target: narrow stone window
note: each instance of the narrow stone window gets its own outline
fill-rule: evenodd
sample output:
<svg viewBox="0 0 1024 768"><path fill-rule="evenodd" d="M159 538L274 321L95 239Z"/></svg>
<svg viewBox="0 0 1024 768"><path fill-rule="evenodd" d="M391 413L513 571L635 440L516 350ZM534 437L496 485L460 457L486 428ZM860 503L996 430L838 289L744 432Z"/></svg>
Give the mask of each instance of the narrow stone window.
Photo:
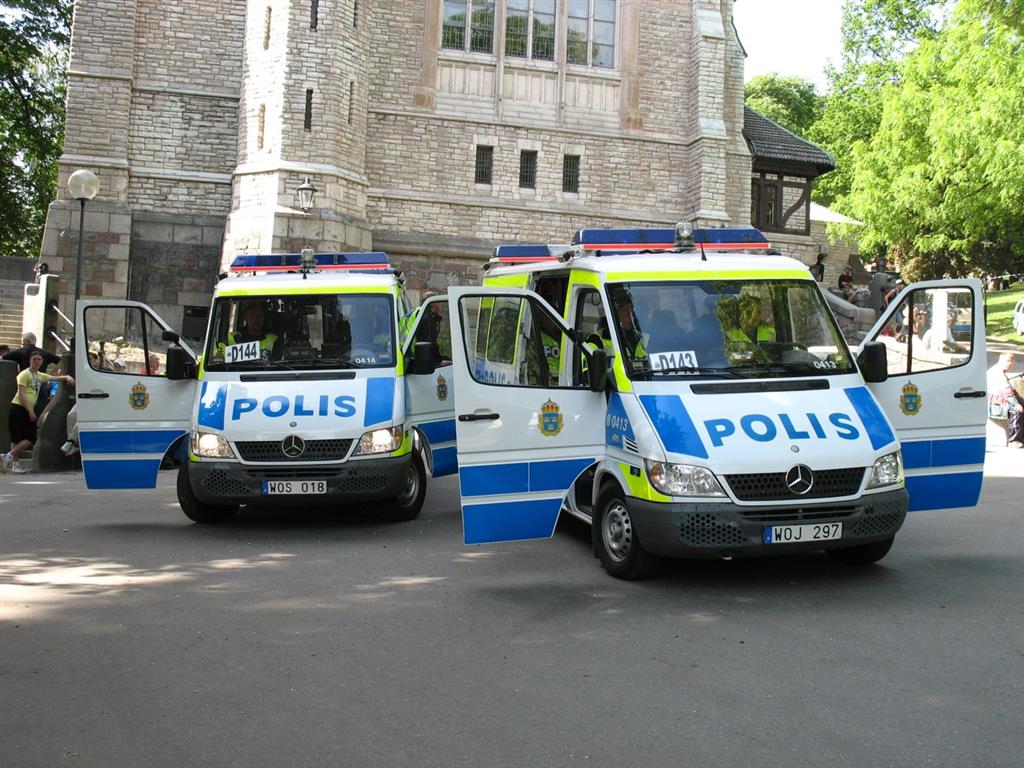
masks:
<svg viewBox="0 0 1024 768"><path fill-rule="evenodd" d="M263 45L263 49L266 50L269 48L271 28L272 11L272 7L268 5L265 10Z"/></svg>
<svg viewBox="0 0 1024 768"><path fill-rule="evenodd" d="M306 89L304 121L304 131L311 131L312 123L313 97L313 89Z"/></svg>
<svg viewBox="0 0 1024 768"><path fill-rule="evenodd" d="M310 9L310 29L318 29L319 0L311 0Z"/></svg>
<svg viewBox="0 0 1024 768"><path fill-rule="evenodd" d="M563 192L567 193L578 194L579 190L580 155L566 154L563 158L562 187Z"/></svg>
<svg viewBox="0 0 1024 768"><path fill-rule="evenodd" d="M519 188L536 189L536 176L538 152L533 150L521 150L520 157Z"/></svg>
<svg viewBox="0 0 1024 768"><path fill-rule="evenodd" d="M258 113L257 138L257 149L262 150L264 146L264 140L265 118L266 110L265 105L261 104Z"/></svg>
<svg viewBox="0 0 1024 768"><path fill-rule="evenodd" d="M488 185L492 184L493 158L493 147L485 145L477 145L476 150L475 173L475 183Z"/></svg>
<svg viewBox="0 0 1024 768"><path fill-rule="evenodd" d="M347 122L350 126L353 122L354 106L354 99L355 85L354 81L350 81L349 87L348 108Z"/></svg>
<svg viewBox="0 0 1024 768"><path fill-rule="evenodd" d="M359 8L359 0L354 0L353 7L353 17L352 24L353 28L358 28Z"/></svg>

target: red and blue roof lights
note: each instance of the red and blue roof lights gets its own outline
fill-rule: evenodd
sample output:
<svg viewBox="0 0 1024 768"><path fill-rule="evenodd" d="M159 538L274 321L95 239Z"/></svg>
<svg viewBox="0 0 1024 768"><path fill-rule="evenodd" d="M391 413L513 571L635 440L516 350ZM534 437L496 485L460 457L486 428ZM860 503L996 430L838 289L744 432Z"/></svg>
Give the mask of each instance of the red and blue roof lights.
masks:
<svg viewBox="0 0 1024 768"><path fill-rule="evenodd" d="M307 266L314 270L391 271L391 266L387 254L383 252L350 252L346 253L317 253L313 255L313 262ZM230 268L231 272L270 272L297 271L304 267L302 254L293 253L289 254L251 254L238 256L233 260Z"/></svg>

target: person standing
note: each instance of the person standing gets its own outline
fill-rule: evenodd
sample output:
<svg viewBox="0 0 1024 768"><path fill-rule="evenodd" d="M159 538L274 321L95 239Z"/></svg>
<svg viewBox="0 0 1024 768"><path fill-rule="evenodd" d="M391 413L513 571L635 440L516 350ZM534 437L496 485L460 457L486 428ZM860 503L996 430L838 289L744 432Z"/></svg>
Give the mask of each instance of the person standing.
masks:
<svg viewBox="0 0 1024 768"><path fill-rule="evenodd" d="M21 372L28 368L31 355L36 352L42 354L42 370L44 371L52 364L59 363L60 357L53 353L36 346L37 339L34 333L28 332L23 335L21 348L3 354L2 359L16 362Z"/></svg>
<svg viewBox="0 0 1024 768"><path fill-rule="evenodd" d="M39 350L31 354L28 367L20 372L17 377L18 389L9 407L9 426L12 442L10 450L0 458L0 471L13 470L16 474L24 471L18 462L20 454L35 443L37 434L37 418L35 408L42 385L53 379L61 381L70 386L74 386L74 379L70 376L51 376L40 371L44 358Z"/></svg>

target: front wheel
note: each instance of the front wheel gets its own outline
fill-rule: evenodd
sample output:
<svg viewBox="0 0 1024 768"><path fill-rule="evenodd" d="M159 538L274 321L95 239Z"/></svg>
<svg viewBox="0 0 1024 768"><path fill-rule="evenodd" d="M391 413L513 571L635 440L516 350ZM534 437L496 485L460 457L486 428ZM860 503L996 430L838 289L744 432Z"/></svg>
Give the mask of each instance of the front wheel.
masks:
<svg viewBox="0 0 1024 768"><path fill-rule="evenodd" d="M382 505L379 511L379 516L384 520L396 522L411 521L417 517L424 503L426 490L426 473L420 453L414 450L410 463L407 468L400 493L395 499Z"/></svg>
<svg viewBox="0 0 1024 768"><path fill-rule="evenodd" d="M644 579L656 575L662 564L661 558L646 551L640 541L625 500L618 487L610 486L602 491L597 501L592 519L592 535L594 548L605 570L613 577L628 580Z"/></svg>
<svg viewBox="0 0 1024 768"><path fill-rule="evenodd" d="M188 474L189 460L186 458L179 470L176 487L179 504L186 516L194 522L209 524L224 522L232 518L239 509L239 505L218 505L208 504L198 499L194 494Z"/></svg>
<svg viewBox="0 0 1024 768"><path fill-rule="evenodd" d="M882 559L892 547L894 540L894 536L881 541L847 548L826 550L827 555L837 562L852 565L865 565L874 563Z"/></svg>

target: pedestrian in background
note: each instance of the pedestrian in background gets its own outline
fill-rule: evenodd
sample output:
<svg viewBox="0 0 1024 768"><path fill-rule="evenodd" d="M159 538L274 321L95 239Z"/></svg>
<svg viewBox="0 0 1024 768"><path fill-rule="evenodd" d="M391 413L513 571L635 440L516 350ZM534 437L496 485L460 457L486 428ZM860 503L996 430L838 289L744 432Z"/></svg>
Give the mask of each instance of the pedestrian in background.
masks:
<svg viewBox="0 0 1024 768"><path fill-rule="evenodd" d="M44 358L39 350L31 354L28 367L17 375L18 389L9 407L9 426L12 442L10 450L0 458L0 471L6 472L13 469L15 473L24 472L18 461L20 454L35 443L37 435L37 417L35 410L41 387L52 378L74 386L74 379L69 376L51 376L40 371Z"/></svg>
<svg viewBox="0 0 1024 768"><path fill-rule="evenodd" d="M42 354L42 368L43 372L52 364L59 363L60 357L48 351L36 346L37 339L34 333L28 332L22 336L22 347L13 351L9 351L2 355L2 359L17 362L20 371L28 370L31 355L36 352Z"/></svg>

